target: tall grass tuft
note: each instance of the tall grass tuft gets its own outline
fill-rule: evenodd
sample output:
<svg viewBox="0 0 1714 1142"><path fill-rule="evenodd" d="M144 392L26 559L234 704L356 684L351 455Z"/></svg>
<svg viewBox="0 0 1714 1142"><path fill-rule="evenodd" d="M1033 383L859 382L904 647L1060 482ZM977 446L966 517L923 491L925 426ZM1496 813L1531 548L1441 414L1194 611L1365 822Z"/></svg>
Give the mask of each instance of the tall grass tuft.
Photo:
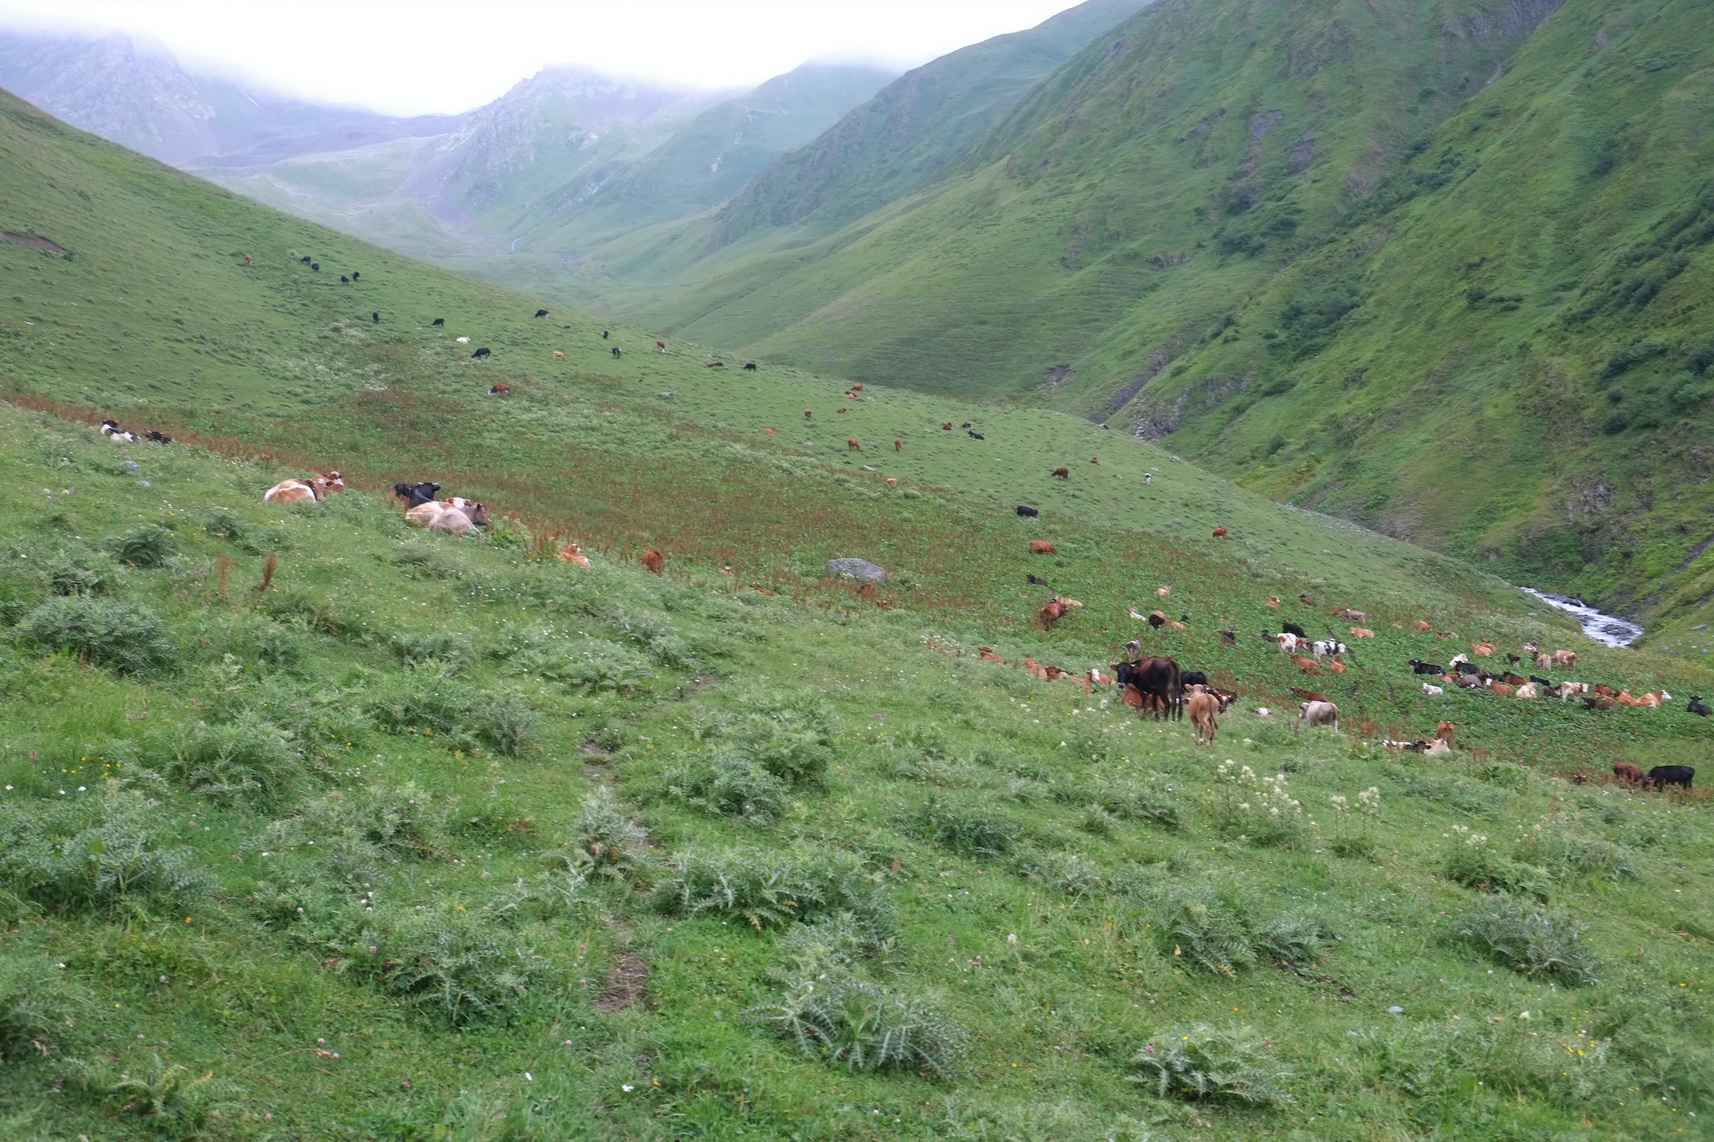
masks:
<svg viewBox="0 0 1714 1142"><path fill-rule="evenodd" d="M1230 1099L1257 1105L1292 1101L1281 1084L1290 1076L1289 1070L1269 1060L1269 1044L1247 1026L1225 1031L1202 1023L1184 1028L1167 1030L1145 1045L1133 1059L1140 1069L1135 1081L1151 1088L1157 1096L1196 1099Z"/></svg>
<svg viewBox="0 0 1714 1142"><path fill-rule="evenodd" d="M0 1062L14 1061L23 1055L39 1051L45 1053L57 1046L72 1033L77 1017L89 1006L88 997L67 979L64 971L49 961L46 956L22 948L0 953Z"/></svg>
<svg viewBox="0 0 1714 1142"><path fill-rule="evenodd" d="M203 900L212 881L188 848L163 846L157 839L171 827L166 812L136 794L108 793L95 805L50 806L17 804L0 809L0 880L11 892L53 912L117 914L123 912L145 913L151 905L178 908Z"/></svg>
<svg viewBox="0 0 1714 1142"><path fill-rule="evenodd" d="M154 524L146 524L108 540L103 546L119 561L140 568L157 568L165 565L178 550L178 541L171 531Z"/></svg>
<svg viewBox="0 0 1714 1142"><path fill-rule="evenodd" d="M671 861L675 871L656 888L656 900L664 913L679 915L713 914L736 917L758 929L779 928L798 922L845 914L873 940L891 938L898 924L892 903L852 856L822 851L777 851L731 850L710 852L692 851L674 854Z"/></svg>
<svg viewBox="0 0 1714 1142"><path fill-rule="evenodd" d="M1477 947L1505 962L1515 970L1527 975L1551 975L1574 984L1591 985L1598 984L1597 962L1585 939L1586 927L1571 913L1542 907L1531 901L1503 896L1480 901L1458 925L1458 932Z"/></svg>

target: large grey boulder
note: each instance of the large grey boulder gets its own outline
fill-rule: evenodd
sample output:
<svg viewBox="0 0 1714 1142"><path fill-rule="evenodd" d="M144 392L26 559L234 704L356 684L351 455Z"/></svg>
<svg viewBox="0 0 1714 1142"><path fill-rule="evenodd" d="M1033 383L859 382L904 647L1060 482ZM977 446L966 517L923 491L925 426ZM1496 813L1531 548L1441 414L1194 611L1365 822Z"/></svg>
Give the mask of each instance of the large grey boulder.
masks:
<svg viewBox="0 0 1714 1142"><path fill-rule="evenodd" d="M872 581L884 581L887 577L887 570L864 559L852 557L842 557L829 560L826 565L828 572L835 575Z"/></svg>

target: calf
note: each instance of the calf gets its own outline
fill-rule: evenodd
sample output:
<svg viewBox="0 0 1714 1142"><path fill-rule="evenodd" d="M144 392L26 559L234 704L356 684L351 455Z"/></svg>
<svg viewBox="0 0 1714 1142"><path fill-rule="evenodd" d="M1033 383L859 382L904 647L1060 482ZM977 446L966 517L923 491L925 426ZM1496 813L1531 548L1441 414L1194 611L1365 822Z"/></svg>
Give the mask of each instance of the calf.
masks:
<svg viewBox="0 0 1714 1142"><path fill-rule="evenodd" d="M1435 696L1444 694L1443 687L1424 682L1422 685L1422 690L1426 695Z"/></svg>
<svg viewBox="0 0 1714 1142"><path fill-rule="evenodd" d="M566 359L564 352L556 350L553 353L553 359L562 361Z"/></svg>
<svg viewBox="0 0 1714 1142"><path fill-rule="evenodd" d="M1069 468L1061 466L1056 468L1051 472L1051 476L1067 480L1069 479Z"/></svg>
<svg viewBox="0 0 1714 1142"><path fill-rule="evenodd" d="M1067 604L1056 599L1039 608L1036 616L1038 622L1044 631L1050 631L1054 625L1068 613L1070 609Z"/></svg>
<svg viewBox="0 0 1714 1142"><path fill-rule="evenodd" d="M1647 779L1658 790L1663 790L1669 784L1681 786L1686 792L1690 792L1695 771L1693 767L1678 765L1657 766L1648 771Z"/></svg>
<svg viewBox="0 0 1714 1142"><path fill-rule="evenodd" d="M1334 617L1343 619L1360 624L1365 623L1367 619L1366 613L1349 608L1341 608L1333 612Z"/></svg>
<svg viewBox="0 0 1714 1142"><path fill-rule="evenodd" d="M1705 717L1714 712L1705 704L1700 696L1692 696L1687 707L1688 712L1696 715Z"/></svg>
<svg viewBox="0 0 1714 1142"><path fill-rule="evenodd" d="M508 396L511 391L511 386L507 383L503 382L499 382L492 385L489 391L489 395Z"/></svg>
<svg viewBox="0 0 1714 1142"><path fill-rule="evenodd" d="M1646 781L1645 774L1638 766L1627 763L1617 763L1612 768L1613 775L1621 782L1628 785L1641 784Z"/></svg>
<svg viewBox="0 0 1714 1142"><path fill-rule="evenodd" d="M1227 530L1223 525L1214 527L1212 534L1213 538L1225 538L1228 534Z"/></svg>
<svg viewBox="0 0 1714 1142"><path fill-rule="evenodd" d="M1218 728L1217 717L1220 705L1218 699L1207 691L1205 685L1195 685L1190 688L1190 694L1186 704L1186 710L1193 724L1194 739L1199 744L1212 746Z"/></svg>
<svg viewBox="0 0 1714 1142"><path fill-rule="evenodd" d="M657 575L664 575L664 558L660 550L652 549L644 552L641 558L641 563L646 570Z"/></svg>
<svg viewBox="0 0 1714 1142"><path fill-rule="evenodd" d="M1309 727L1330 726L1335 730L1339 730L1337 706L1329 701L1312 701L1300 704L1300 719Z"/></svg>
<svg viewBox="0 0 1714 1142"><path fill-rule="evenodd" d="M1055 546L1052 542L1045 540L1031 540L1029 543L1029 549L1032 554L1057 554L1057 550Z"/></svg>
<svg viewBox="0 0 1714 1142"><path fill-rule="evenodd" d="M1371 638L1375 637L1375 632L1371 629L1359 626L1353 626L1349 628L1353 637L1358 638Z"/></svg>
<svg viewBox="0 0 1714 1142"><path fill-rule="evenodd" d="M548 316L549 312L548 310L539 308L534 315L535 318L540 318Z"/></svg>
<svg viewBox="0 0 1714 1142"><path fill-rule="evenodd" d="M578 544L574 543L567 543L557 554L557 558L563 562L586 568L591 567L591 561L582 553Z"/></svg>
<svg viewBox="0 0 1714 1142"><path fill-rule="evenodd" d="M857 438L849 438L847 442L848 451L858 451L862 449L859 441Z"/></svg>

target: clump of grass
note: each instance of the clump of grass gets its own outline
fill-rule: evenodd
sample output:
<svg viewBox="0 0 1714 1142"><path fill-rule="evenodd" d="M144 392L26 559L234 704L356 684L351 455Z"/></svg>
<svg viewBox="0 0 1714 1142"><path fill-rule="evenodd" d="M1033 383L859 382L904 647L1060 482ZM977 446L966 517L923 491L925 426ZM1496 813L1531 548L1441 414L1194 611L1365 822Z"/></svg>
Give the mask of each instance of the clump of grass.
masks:
<svg viewBox="0 0 1714 1142"><path fill-rule="evenodd" d="M0 955L0 1062L14 1061L24 1055L51 1050L71 1034L78 1016L89 1006L88 997L66 979L65 972L44 956L18 948Z"/></svg>
<svg viewBox="0 0 1714 1142"><path fill-rule="evenodd" d="M453 677L453 672L442 662L431 660L408 670L382 678L366 705L366 711L380 727L394 733L416 733L439 738L447 748L472 748L483 741L503 753L515 756L525 751L535 739L539 727L535 713L520 696L488 694Z"/></svg>
<svg viewBox="0 0 1714 1142"><path fill-rule="evenodd" d="M188 848L162 846L157 838L169 829L165 812L138 795L113 793L103 797L93 812L78 805L61 811L40 805L11 804L0 811L0 881L22 898L53 912L116 914L123 911L144 912L152 905L178 908L203 899L211 881Z"/></svg>
<svg viewBox="0 0 1714 1142"><path fill-rule="evenodd" d="M1056 786L1054 796L1063 803L1088 805L1090 812L1100 812L1121 820L1149 822L1167 828L1180 828L1184 821L1184 810L1170 786L1158 780L1147 781L1118 778L1087 783L1076 779L1065 779Z"/></svg>
<svg viewBox="0 0 1714 1142"><path fill-rule="evenodd" d="M476 657L476 648L471 638L462 632L450 631L404 632L394 634L390 640L392 649L402 661L409 665L416 665L432 661L443 663L455 670L468 666Z"/></svg>
<svg viewBox="0 0 1714 1142"><path fill-rule="evenodd" d="M1344 795L1332 795L1331 804L1334 813L1333 828L1329 830L1329 846L1339 857L1372 857L1375 848L1374 823L1380 816L1380 795L1378 787L1371 786L1358 794L1355 805Z"/></svg>
<svg viewBox="0 0 1714 1142"><path fill-rule="evenodd" d="M224 507L213 509L203 520L203 528L207 534L232 543L248 554L259 555L284 548L287 544L285 536L271 528L251 522Z"/></svg>
<svg viewBox="0 0 1714 1142"><path fill-rule="evenodd" d="M596 786L584 799L572 826L574 837L571 860L574 865L614 879L631 880L651 869L655 862L648 848L648 833L607 786Z"/></svg>
<svg viewBox="0 0 1714 1142"><path fill-rule="evenodd" d="M446 852L448 821L453 805L446 798L438 798L412 781L398 787L370 786L350 790L333 790L306 802L295 816L272 823L268 834L279 842L273 848L313 840L331 853L342 843L359 845L376 859L394 864L406 859L429 860Z"/></svg>
<svg viewBox="0 0 1714 1142"><path fill-rule="evenodd" d="M146 524L110 539L103 545L118 561L140 568L156 568L166 565L177 551L178 541L171 531L154 524Z"/></svg>
<svg viewBox="0 0 1714 1142"><path fill-rule="evenodd" d="M1599 983L1596 959L1586 944L1584 925L1568 912L1548 909L1531 902L1510 897L1497 897L1478 903L1458 926L1459 933L1476 946L1507 963L1515 970L1528 975L1551 975L1575 984L1592 985Z"/></svg>
<svg viewBox="0 0 1714 1142"><path fill-rule="evenodd" d="M1080 854L1049 851L1030 850L1019 854L1016 860L1018 871L1028 878L1044 885L1054 892L1073 897L1085 897L1105 893L1110 888L1110 879L1102 869Z"/></svg>
<svg viewBox="0 0 1714 1142"><path fill-rule="evenodd" d="M375 955L364 954L361 962L376 961L380 986L414 1006L437 1013L453 1028L480 1022L503 1022L513 1014L520 999L529 993L546 971L547 961L498 922L475 911L448 909L405 913L389 931L374 938Z"/></svg>
<svg viewBox="0 0 1714 1142"><path fill-rule="evenodd" d="M1248 1027L1221 1029L1203 1023L1179 1030L1167 1030L1143 1046L1134 1059L1140 1070L1134 1080L1151 1089L1158 1096L1201 1100L1228 1099L1254 1104L1270 1104L1292 1101L1282 1085L1290 1076L1290 1071L1269 1059L1271 1044Z"/></svg>
<svg viewBox="0 0 1714 1142"><path fill-rule="evenodd" d="M647 656L629 648L605 639L568 640L543 634L532 634L519 639L501 658L501 669L507 674L543 679L590 692L607 692L629 697L646 688L657 674Z"/></svg>
<svg viewBox="0 0 1714 1142"><path fill-rule="evenodd" d="M70 652L86 663L106 667L128 674L143 674L168 670L177 665L181 655L164 622L152 611L139 605L82 595L53 598L27 612L17 626L18 635L28 644Z"/></svg>
<svg viewBox="0 0 1714 1142"><path fill-rule="evenodd" d="M915 836L965 856L976 857L994 857L1006 855L1019 843L1024 830L1016 820L995 810L984 801L959 800L937 793L928 797L904 821L905 828Z"/></svg>
<svg viewBox="0 0 1714 1142"><path fill-rule="evenodd" d="M734 916L759 929L780 928L793 923L844 914L874 938L889 937L897 925L892 904L852 857L824 852L727 850L712 852L692 851L674 854L670 861L676 871L656 888L656 900L665 913L679 915L712 914Z"/></svg>
<svg viewBox="0 0 1714 1142"><path fill-rule="evenodd" d="M63 552L47 562L45 569L47 585L51 593L58 596L80 596L111 595L118 591L119 577L111 563L98 562L83 553Z"/></svg>
<svg viewBox="0 0 1714 1142"><path fill-rule="evenodd" d="M1314 961L1329 945L1334 937L1317 918L1297 913L1272 913L1235 893L1202 880L1156 880L1142 887L1153 932L1163 954L1185 959L1205 970L1234 980L1241 969L1267 957L1293 962Z"/></svg>
<svg viewBox="0 0 1714 1142"><path fill-rule="evenodd" d="M248 711L229 723L198 723L175 743L171 756L163 766L163 774L206 798L223 801L276 801L297 788L310 769L308 761L287 730Z"/></svg>
<svg viewBox="0 0 1714 1142"><path fill-rule="evenodd" d="M145 1066L124 1068L114 1061L70 1060L70 1084L105 1104L111 1113L120 1117L134 1115L172 1124L171 1135L183 1138L202 1136L205 1127L236 1112L242 1105L242 1089L236 1082L206 1072L201 1075L181 1064L169 1064L152 1051ZM156 1136L167 1136L167 1129L159 1129Z"/></svg>
<svg viewBox="0 0 1714 1142"><path fill-rule="evenodd" d="M693 732L698 739L712 738L747 756L794 787L820 784L833 757L834 731L830 715L818 697L807 693L754 692L737 695L743 712L717 714L694 725Z"/></svg>
<svg viewBox="0 0 1714 1142"><path fill-rule="evenodd" d="M665 777L668 792L707 812L737 817L755 824L767 824L778 818L787 803L791 788L787 782L752 759L735 753L719 751L704 758L700 757L675 767Z"/></svg>
<svg viewBox="0 0 1714 1142"><path fill-rule="evenodd" d="M1493 845L1488 836L1461 825L1454 825L1448 835L1450 842L1443 868L1444 875L1450 880L1482 891L1520 893L1545 899L1550 890L1551 878L1545 869L1510 858Z"/></svg>
<svg viewBox="0 0 1714 1142"><path fill-rule="evenodd" d="M1285 773L1278 774L1271 778L1259 775L1249 766L1226 760L1216 767L1217 788L1213 804L1213 815L1217 827L1227 835L1258 845L1287 846L1303 835L1304 825L1301 804L1289 794Z"/></svg>

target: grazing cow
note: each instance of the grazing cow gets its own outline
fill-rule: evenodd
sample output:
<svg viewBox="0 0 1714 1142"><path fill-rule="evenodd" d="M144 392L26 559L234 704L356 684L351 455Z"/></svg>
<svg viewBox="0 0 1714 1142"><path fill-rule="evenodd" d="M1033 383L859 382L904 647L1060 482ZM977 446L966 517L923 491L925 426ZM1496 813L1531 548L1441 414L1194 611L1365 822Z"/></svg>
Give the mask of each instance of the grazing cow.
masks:
<svg viewBox="0 0 1714 1142"><path fill-rule="evenodd" d="M565 360L566 358L563 351L554 350L552 355L554 360Z"/></svg>
<svg viewBox="0 0 1714 1142"><path fill-rule="evenodd" d="M1074 601L1057 598L1039 608L1037 614L1037 620L1045 631L1050 631L1054 625L1070 611Z"/></svg>
<svg viewBox="0 0 1714 1142"><path fill-rule="evenodd" d="M248 254L243 254L243 260L245 265L251 265L253 261L252 255Z"/></svg>
<svg viewBox="0 0 1714 1142"><path fill-rule="evenodd" d="M1205 685L1193 685L1190 690L1186 705L1187 712L1193 724L1194 739L1198 744L1212 746L1218 729L1217 716L1220 706L1219 700L1207 691Z"/></svg>
<svg viewBox="0 0 1714 1142"><path fill-rule="evenodd" d="M431 323L431 327L437 327L444 326L445 322L443 318L436 317Z"/></svg>
<svg viewBox="0 0 1714 1142"><path fill-rule="evenodd" d="M622 356L622 352L621 348L617 346L613 346L610 351L613 358L617 359Z"/></svg>
<svg viewBox="0 0 1714 1142"><path fill-rule="evenodd" d="M1556 649L1552 655L1553 664L1562 667L1574 668L1577 663L1577 652L1565 649Z"/></svg>
<svg viewBox="0 0 1714 1142"><path fill-rule="evenodd" d="M1557 688L1558 695L1561 701L1567 701L1570 697L1583 695L1588 692L1589 686L1585 683L1567 681L1559 684Z"/></svg>
<svg viewBox="0 0 1714 1142"><path fill-rule="evenodd" d="M1146 485L1152 484L1153 474L1152 472L1144 472L1143 481Z"/></svg>
<svg viewBox="0 0 1714 1142"><path fill-rule="evenodd" d="M1336 639L1315 640L1310 644L1312 656L1318 658L1325 656L1334 656L1349 653L1349 647Z"/></svg>
<svg viewBox="0 0 1714 1142"><path fill-rule="evenodd" d="M351 272L351 277L354 282L360 278L360 272L355 270Z"/></svg>
<svg viewBox="0 0 1714 1142"><path fill-rule="evenodd" d="M724 361L713 361L711 362L706 362L704 367L713 368L724 368Z"/></svg>
<svg viewBox="0 0 1714 1142"><path fill-rule="evenodd" d="M591 566L591 561L582 554L578 544L574 543L568 543L557 553L557 557L563 562L587 568Z"/></svg>
<svg viewBox="0 0 1714 1142"><path fill-rule="evenodd" d="M441 486L437 483L427 482L414 484L396 483L393 488L394 495L405 501L406 510L433 501Z"/></svg>
<svg viewBox="0 0 1714 1142"><path fill-rule="evenodd" d="M381 319L379 313L372 311L372 319L374 323L380 323Z"/></svg>
<svg viewBox="0 0 1714 1142"><path fill-rule="evenodd" d="M902 452L902 441L896 438L893 443L896 452Z"/></svg>
<svg viewBox="0 0 1714 1142"><path fill-rule="evenodd" d="M311 262L311 268L313 272L319 272L320 267L318 262Z"/></svg>
<svg viewBox="0 0 1714 1142"><path fill-rule="evenodd" d="M644 552L641 558L641 563L646 570L657 575L664 575L664 558L661 552L655 548Z"/></svg>
<svg viewBox="0 0 1714 1142"><path fill-rule="evenodd" d="M1057 554L1057 550L1052 542L1045 540L1031 540L1029 543L1029 549L1032 554Z"/></svg>
<svg viewBox="0 0 1714 1142"><path fill-rule="evenodd" d="M745 371L758 371L758 364L752 361L750 362L746 362L742 369Z"/></svg>
<svg viewBox="0 0 1714 1142"><path fill-rule="evenodd" d="M490 386L489 394L494 395L505 396L509 395L511 391L511 387L508 383L502 382L498 382Z"/></svg>
<svg viewBox="0 0 1714 1142"><path fill-rule="evenodd" d="M1440 721L1437 726L1435 736L1437 740L1443 741L1450 745L1452 741L1455 731L1455 725L1447 721Z"/></svg>
<svg viewBox="0 0 1714 1142"><path fill-rule="evenodd" d="M300 258L301 264L306 264L306 265L311 263L311 257L305 256Z"/></svg>
<svg viewBox="0 0 1714 1142"><path fill-rule="evenodd" d="M1686 792L1690 792L1695 771L1693 767L1680 765L1655 766L1648 771L1647 779L1658 790L1664 791L1667 784L1680 785Z"/></svg>
<svg viewBox="0 0 1714 1142"><path fill-rule="evenodd" d="M1292 622L1283 622L1281 627L1282 631L1292 634L1301 640L1306 640L1308 636L1302 627Z"/></svg>
<svg viewBox="0 0 1714 1142"><path fill-rule="evenodd" d="M813 415L812 410L806 409L804 412L804 416L806 420L811 419Z"/></svg>
<svg viewBox="0 0 1714 1142"><path fill-rule="evenodd" d="M1223 643L1230 645L1235 645L1237 640L1234 632L1230 630L1220 630L1216 632L1220 637Z"/></svg>
<svg viewBox="0 0 1714 1142"><path fill-rule="evenodd" d="M1548 653L1537 653L1532 656L1532 660L1534 664L1538 669L1549 670L1556 666L1552 655Z"/></svg>
<svg viewBox="0 0 1714 1142"><path fill-rule="evenodd" d="M992 648L988 646L979 646L979 658L984 661L990 661L1003 664L1007 661L1003 657L994 652Z"/></svg>
<svg viewBox="0 0 1714 1142"><path fill-rule="evenodd" d="M1134 702L1126 701L1140 709L1152 710L1156 715L1177 718L1182 716L1182 692L1179 667L1175 660L1162 656L1149 656L1132 661L1112 664L1118 685L1137 692L1138 700Z"/></svg>
<svg viewBox="0 0 1714 1142"><path fill-rule="evenodd" d="M1331 726L1336 732L1339 728L1337 705L1327 701L1308 701L1300 704L1300 718L1308 727Z"/></svg>
<svg viewBox="0 0 1714 1142"><path fill-rule="evenodd" d="M1431 624L1423 620L1418 619L1413 622L1414 629L1421 632L1427 632L1433 629Z"/></svg>
<svg viewBox="0 0 1714 1142"><path fill-rule="evenodd" d="M535 318L542 318L548 316L549 312L548 310L539 308L534 315Z"/></svg>
<svg viewBox="0 0 1714 1142"><path fill-rule="evenodd" d="M862 392L865 386L861 383L855 383L850 386L851 391L856 392Z"/></svg>
<svg viewBox="0 0 1714 1142"><path fill-rule="evenodd" d="M163 444L168 444L172 443L172 438L156 430L152 429L146 433L145 439L152 442Z"/></svg>
<svg viewBox="0 0 1714 1142"><path fill-rule="evenodd" d="M1210 685L1205 672L1199 671L1181 671L1180 680L1181 691L1187 692L1193 686L1200 686L1206 688Z"/></svg>
<svg viewBox="0 0 1714 1142"><path fill-rule="evenodd" d="M765 434L770 435L776 434L777 430L775 427L767 427L763 430Z"/></svg>
<svg viewBox="0 0 1714 1142"><path fill-rule="evenodd" d="M953 426L952 422L946 422L941 426L943 431L948 431L952 430Z"/></svg>
<svg viewBox="0 0 1714 1142"><path fill-rule="evenodd" d="M342 284L349 284L350 280L347 276L341 274L340 280Z"/></svg>
<svg viewBox="0 0 1714 1142"><path fill-rule="evenodd" d="M1647 779L1641 768L1633 764L1620 762L1615 764L1612 768L1613 775L1621 782L1628 785L1635 785L1644 783Z"/></svg>
<svg viewBox="0 0 1714 1142"><path fill-rule="evenodd" d="M609 330L603 329L600 334L602 339L609 339Z"/></svg>
<svg viewBox="0 0 1714 1142"><path fill-rule="evenodd" d="M1213 529L1212 536L1215 538L1226 538L1228 534L1227 529L1222 525L1218 525Z"/></svg>
<svg viewBox="0 0 1714 1142"><path fill-rule="evenodd" d="M1016 505L1015 510L1016 514L1021 517L1031 518L1035 518L1039 516L1039 509L1024 505Z"/></svg>
<svg viewBox="0 0 1714 1142"><path fill-rule="evenodd" d="M895 488L898 484L898 479L894 477L887 477L884 482L886 487L891 488Z"/></svg>
<svg viewBox="0 0 1714 1142"><path fill-rule="evenodd" d="M1424 682L1422 685L1422 690L1426 695L1435 696L1442 695L1444 691L1443 687Z"/></svg>
<svg viewBox="0 0 1714 1142"><path fill-rule="evenodd" d="M849 438L847 442L848 451L861 451L860 441L856 438Z"/></svg>
<svg viewBox="0 0 1714 1142"><path fill-rule="evenodd" d="M1300 641L1297 635L1287 632L1282 632L1276 635L1266 636L1277 642L1282 652L1290 654L1296 650Z"/></svg>
<svg viewBox="0 0 1714 1142"><path fill-rule="evenodd" d="M1707 717L1714 711L1704 704L1701 696L1692 696L1687 707L1688 712L1700 716Z"/></svg>
<svg viewBox="0 0 1714 1142"><path fill-rule="evenodd" d="M1051 476L1068 480L1069 478L1069 468L1062 466L1056 468L1051 472Z"/></svg>
<svg viewBox="0 0 1714 1142"><path fill-rule="evenodd" d="M491 356L491 350L487 347L479 347L471 355L472 359L479 359Z"/></svg>
<svg viewBox="0 0 1714 1142"><path fill-rule="evenodd" d="M971 438L977 440L985 440L985 435L980 433L971 431L966 434Z"/></svg>

